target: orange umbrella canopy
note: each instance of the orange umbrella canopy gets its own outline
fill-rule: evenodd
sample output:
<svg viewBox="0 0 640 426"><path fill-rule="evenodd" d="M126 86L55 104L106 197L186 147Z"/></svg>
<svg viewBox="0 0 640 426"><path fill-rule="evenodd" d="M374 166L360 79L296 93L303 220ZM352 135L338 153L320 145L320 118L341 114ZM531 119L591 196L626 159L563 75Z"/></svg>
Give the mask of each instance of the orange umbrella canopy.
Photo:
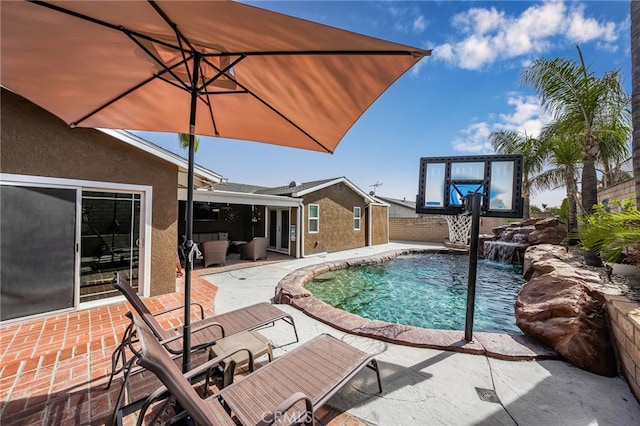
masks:
<svg viewBox="0 0 640 426"><path fill-rule="evenodd" d="M189 133L263 142L332 153L343 136L366 109L401 75L430 52L330 27L231 1L135 1L121 2L99 1L54 1L42 3L3 2L1 9L1 84L53 113L72 126ZM190 115L193 110L195 114L195 129L190 129Z"/></svg>

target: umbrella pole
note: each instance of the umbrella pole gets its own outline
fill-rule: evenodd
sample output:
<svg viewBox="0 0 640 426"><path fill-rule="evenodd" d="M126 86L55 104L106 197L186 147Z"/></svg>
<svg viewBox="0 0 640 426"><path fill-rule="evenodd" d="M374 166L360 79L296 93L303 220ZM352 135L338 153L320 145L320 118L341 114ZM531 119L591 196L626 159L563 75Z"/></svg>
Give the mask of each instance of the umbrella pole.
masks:
<svg viewBox="0 0 640 426"><path fill-rule="evenodd" d="M187 191L186 226L186 243L188 255L185 264L184 312L183 339L183 362L182 369L184 374L191 369L191 359L190 355L191 343L191 315L190 311L191 299L191 278L193 267L193 252L191 251L194 243L192 239L193 233L193 207L194 175L195 137L196 111L198 95L197 87L200 56L194 56L193 77L191 84L191 97L190 116L189 139L189 149Z"/></svg>

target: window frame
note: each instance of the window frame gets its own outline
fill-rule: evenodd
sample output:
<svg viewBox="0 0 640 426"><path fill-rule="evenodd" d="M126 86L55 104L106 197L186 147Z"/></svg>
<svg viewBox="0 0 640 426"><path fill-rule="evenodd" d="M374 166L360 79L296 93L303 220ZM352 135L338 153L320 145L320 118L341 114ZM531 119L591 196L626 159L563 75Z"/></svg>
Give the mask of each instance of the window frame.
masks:
<svg viewBox="0 0 640 426"><path fill-rule="evenodd" d="M320 205L318 204L308 204L308 210L307 208L308 216L308 224L307 222L308 228L308 232L311 234L319 233L320 221ZM312 207L316 207L316 216L311 216L311 211ZM312 230L312 225L311 227L312 222L315 222L316 226L316 230Z"/></svg>
<svg viewBox="0 0 640 426"><path fill-rule="evenodd" d="M361 207L359 206L354 206L353 211L353 217L354 223L353 221L354 230L357 231L361 230L361 224L362 214ZM357 214L356 216L356 212L357 210Z"/></svg>

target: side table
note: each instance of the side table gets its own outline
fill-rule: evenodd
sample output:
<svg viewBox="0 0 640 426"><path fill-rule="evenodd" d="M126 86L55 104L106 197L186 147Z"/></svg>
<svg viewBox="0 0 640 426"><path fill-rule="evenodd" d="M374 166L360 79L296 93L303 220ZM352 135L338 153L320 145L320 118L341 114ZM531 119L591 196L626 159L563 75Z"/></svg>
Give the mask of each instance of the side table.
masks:
<svg viewBox="0 0 640 426"><path fill-rule="evenodd" d="M252 331L244 331L218 340L211 348L211 358L219 356L225 352L240 347L245 348L252 352L254 360L266 354L271 362L273 358L271 341L258 332ZM233 382L235 370L248 364L249 358L246 351L239 351L222 361L220 365L224 370L222 387L225 387Z"/></svg>

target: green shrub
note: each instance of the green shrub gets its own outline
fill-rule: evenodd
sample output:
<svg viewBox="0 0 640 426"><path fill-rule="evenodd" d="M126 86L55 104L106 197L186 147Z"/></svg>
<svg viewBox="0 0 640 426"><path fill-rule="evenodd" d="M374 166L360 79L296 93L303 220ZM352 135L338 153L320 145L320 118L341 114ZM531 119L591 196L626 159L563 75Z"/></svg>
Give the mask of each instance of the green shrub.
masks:
<svg viewBox="0 0 640 426"><path fill-rule="evenodd" d="M607 207L613 210L612 206L616 206L619 211L606 211L604 204L595 205L593 214L580 217L580 225L578 235L584 250L599 253L602 259L607 262L615 263L624 255L629 263L640 265L640 211L633 206L633 199L621 200L612 200Z"/></svg>
<svg viewBox="0 0 640 426"><path fill-rule="evenodd" d="M559 222L566 226L568 226L569 218L569 202L568 198L564 198L559 209L557 209L556 214L559 218Z"/></svg>

